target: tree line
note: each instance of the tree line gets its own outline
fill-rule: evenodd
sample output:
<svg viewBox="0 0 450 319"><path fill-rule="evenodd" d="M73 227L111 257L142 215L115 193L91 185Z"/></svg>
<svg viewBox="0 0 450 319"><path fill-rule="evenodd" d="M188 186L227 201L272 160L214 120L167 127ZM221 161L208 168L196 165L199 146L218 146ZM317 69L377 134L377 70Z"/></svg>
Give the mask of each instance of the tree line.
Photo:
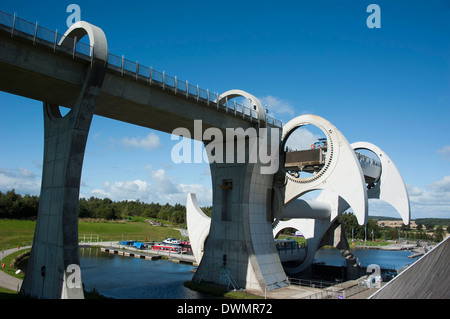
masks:
<svg viewBox="0 0 450 319"><path fill-rule="evenodd" d="M26 195L22 196L18 194L16 194L14 189L3 194L0 190L0 218L11 218L17 219L32 218L36 218L39 205L39 197L37 196Z"/></svg>
<svg viewBox="0 0 450 319"><path fill-rule="evenodd" d="M164 220L174 224L186 224L186 206L179 204L172 205L167 203L163 205L156 203L146 203L139 201L123 201L115 202L108 198L101 199L93 197L87 199L82 197L79 201L79 218L87 218L111 220L125 219L134 216L148 218L152 218ZM15 189L2 193L0 190L0 218L19 219L32 219L37 217L39 205L39 196L24 195L16 194ZM211 217L212 207L202 207L202 210Z"/></svg>
<svg viewBox="0 0 450 319"><path fill-rule="evenodd" d="M345 231L347 236L348 240L355 239L364 239L366 238L370 240L373 238L378 239L382 237L381 229L375 220L369 219L366 225L359 225L356 217L354 214L345 212L338 217L338 221L344 224Z"/></svg>
<svg viewBox="0 0 450 319"><path fill-rule="evenodd" d="M437 219L429 218L420 220L424 224L418 223L419 219L415 219L418 227L416 231L410 229L409 225L404 225L398 228L388 227L380 227L375 219L369 219L366 226L358 224L356 216L351 213L344 213L338 217L338 221L344 224L346 235L348 239L367 240L377 239L390 240L406 239L413 240L429 240L439 242L443 240L445 234L445 230L450 233L450 226L444 228L442 223L447 222L447 226L449 221L448 219L439 219L440 223L436 226L432 223L437 221ZM429 231L434 231L431 233L424 232L422 225L427 225L426 228Z"/></svg>
<svg viewBox="0 0 450 319"><path fill-rule="evenodd" d="M110 220L126 219L128 217L138 217L160 219L170 223L186 225L186 206L179 204L171 205L167 203L163 205L156 203L145 203L138 200L134 201L123 201L115 202L108 198L101 199L93 197L87 199L82 197L79 201L79 218L88 218ZM344 224L346 235L348 239L377 239L394 240L402 238L441 241L445 233L442 223L449 222L448 218L439 220L429 219L416 220L418 227L417 231L410 230L408 225L400 228L380 227L375 219L369 219L366 226L358 224L356 216L351 213L345 213L340 215L338 221ZM39 205L39 196L31 195L23 195L17 194L13 189L4 193L0 192L0 218L19 219L34 219L37 217ZM202 207L203 212L211 218L212 212L212 207ZM422 231L422 224L429 230L433 230L432 235ZM445 230L450 233L450 226L447 226ZM437 227L433 226L433 222L439 222Z"/></svg>

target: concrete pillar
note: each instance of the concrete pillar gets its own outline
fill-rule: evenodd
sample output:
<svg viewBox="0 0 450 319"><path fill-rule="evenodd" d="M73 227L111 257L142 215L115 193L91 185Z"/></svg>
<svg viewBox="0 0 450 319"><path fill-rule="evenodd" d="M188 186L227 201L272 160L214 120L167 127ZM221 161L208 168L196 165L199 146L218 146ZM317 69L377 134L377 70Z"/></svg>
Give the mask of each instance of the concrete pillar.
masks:
<svg viewBox="0 0 450 319"><path fill-rule="evenodd" d="M79 97L72 109L66 116L62 117L58 106L44 103L44 155L42 181L39 208L31 254L26 273L20 293L33 298L84 298L79 270L78 231L78 215L79 193L82 167L86 143L97 99L99 95L105 74L105 62L95 63L87 68L87 74ZM75 269L67 268L71 265L75 265ZM69 284L67 278L71 279Z"/></svg>
<svg viewBox="0 0 450 319"><path fill-rule="evenodd" d="M273 174L261 174L261 164L248 162L249 146L257 142L250 139L245 147L247 155L245 163L210 163L213 189L213 210L209 234L206 240L204 251L200 264L194 276L193 281L205 281L225 285L231 288L242 288L259 290L280 288L288 285L287 278L279 259L278 253L275 246L272 231L272 216L271 201ZM221 149L225 149L223 144Z"/></svg>

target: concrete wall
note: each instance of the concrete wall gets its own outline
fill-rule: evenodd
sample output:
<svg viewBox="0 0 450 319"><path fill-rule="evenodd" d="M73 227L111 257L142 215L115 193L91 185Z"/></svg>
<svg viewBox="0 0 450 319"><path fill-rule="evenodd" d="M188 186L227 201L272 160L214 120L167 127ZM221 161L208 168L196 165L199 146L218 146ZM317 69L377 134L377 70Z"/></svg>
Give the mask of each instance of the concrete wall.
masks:
<svg viewBox="0 0 450 319"><path fill-rule="evenodd" d="M240 288L261 290L279 288L287 285L287 278L280 261L275 245L272 233L271 201L273 174L261 174L261 165L257 163L248 163L248 156L244 163L210 163L213 189L213 210L209 232L201 262L193 279L218 283L224 283L221 275L224 265ZM247 157L249 142L246 147Z"/></svg>

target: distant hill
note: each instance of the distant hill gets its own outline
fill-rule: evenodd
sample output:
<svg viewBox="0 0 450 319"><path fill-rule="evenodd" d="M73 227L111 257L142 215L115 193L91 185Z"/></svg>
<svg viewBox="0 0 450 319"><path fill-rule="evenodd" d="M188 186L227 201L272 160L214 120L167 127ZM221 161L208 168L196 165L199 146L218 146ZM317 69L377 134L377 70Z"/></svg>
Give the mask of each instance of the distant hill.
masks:
<svg viewBox="0 0 450 319"><path fill-rule="evenodd" d="M368 216L368 218L376 221L383 220L401 220L401 218L392 217L380 216Z"/></svg>
<svg viewBox="0 0 450 319"><path fill-rule="evenodd" d="M417 219L412 219L417 223L415 224L429 225L440 226L438 225L446 226L450 225L450 218L415 218ZM382 216L369 216L369 219L376 220L374 221L387 220L401 220L401 218L390 217Z"/></svg>
<svg viewBox="0 0 450 319"><path fill-rule="evenodd" d="M419 219L415 219L416 224L429 225L439 226L439 225L443 226L447 226L450 225L450 218L417 218Z"/></svg>

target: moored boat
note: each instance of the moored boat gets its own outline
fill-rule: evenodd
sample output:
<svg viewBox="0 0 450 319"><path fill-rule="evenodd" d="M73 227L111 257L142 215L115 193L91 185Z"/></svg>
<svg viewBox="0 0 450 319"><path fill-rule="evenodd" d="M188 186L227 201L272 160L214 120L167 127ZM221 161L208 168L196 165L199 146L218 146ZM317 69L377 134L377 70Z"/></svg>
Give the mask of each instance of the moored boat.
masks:
<svg viewBox="0 0 450 319"><path fill-rule="evenodd" d="M179 240L171 238L172 237L169 237L161 242L165 243L163 244L176 245L181 245L181 242Z"/></svg>

